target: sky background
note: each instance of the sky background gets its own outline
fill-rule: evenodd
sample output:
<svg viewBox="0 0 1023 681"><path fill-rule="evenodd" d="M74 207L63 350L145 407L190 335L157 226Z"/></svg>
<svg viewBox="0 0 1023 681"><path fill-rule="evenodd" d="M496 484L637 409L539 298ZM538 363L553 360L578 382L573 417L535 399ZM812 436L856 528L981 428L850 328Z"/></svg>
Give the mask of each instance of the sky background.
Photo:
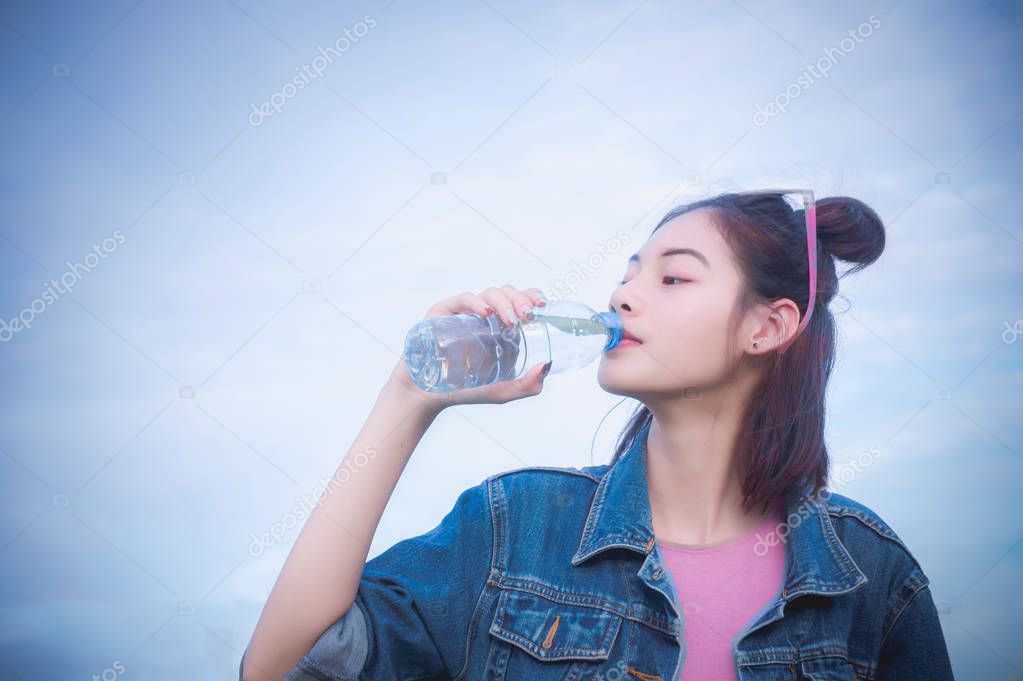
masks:
<svg viewBox="0 0 1023 681"><path fill-rule="evenodd" d="M660 217L680 201L722 190L797 185L862 199L886 222L888 244L880 261L846 280L832 306L840 328L838 361L828 392L828 443L837 469L873 447L882 454L836 489L870 506L901 535L930 578L958 679L1023 679L1023 501L1023 431L1019 419L1023 373L1023 226L1018 216L1023 99L1023 8L1005 0L957 3L908 0L862 3L517 1L288 3L233 0L142 2L5 2L0 7L0 363L3 384L0 429L0 679L230 679L298 529L258 552L252 538L287 520L345 455L396 360L406 332L440 298L493 285L534 286L605 310L611 289ZM577 466L606 462L633 403L599 390L594 365L552 377L536 399L454 408L440 415L411 460L379 525L369 556L436 525L462 490L497 472L529 465ZM349 29L357 37L296 91L284 86ZM629 236L622 250L590 271L580 267L622 230ZM797 80L831 49L828 76ZM787 99L784 113L756 118L758 108Z"/></svg>

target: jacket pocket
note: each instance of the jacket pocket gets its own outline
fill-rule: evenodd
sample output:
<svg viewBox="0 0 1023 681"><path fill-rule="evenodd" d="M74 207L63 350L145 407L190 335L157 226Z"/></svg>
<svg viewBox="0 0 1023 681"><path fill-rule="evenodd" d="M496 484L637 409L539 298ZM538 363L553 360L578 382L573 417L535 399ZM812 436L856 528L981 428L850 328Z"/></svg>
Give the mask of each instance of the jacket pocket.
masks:
<svg viewBox="0 0 1023 681"><path fill-rule="evenodd" d="M583 679L606 667L615 666L609 659L623 619L621 615L596 607L560 602L526 591L507 589L501 591L489 632L496 640L490 658L490 678L541 681L549 679Z"/></svg>
<svg viewBox="0 0 1023 681"><path fill-rule="evenodd" d="M799 666L801 674L799 678L811 681L854 681L858 679L853 667L846 658L832 656L803 660Z"/></svg>
<svg viewBox="0 0 1023 681"><path fill-rule="evenodd" d="M615 613L596 607L562 603L529 592L516 590L502 590L489 633L521 648L539 660L607 660L623 619Z"/></svg>

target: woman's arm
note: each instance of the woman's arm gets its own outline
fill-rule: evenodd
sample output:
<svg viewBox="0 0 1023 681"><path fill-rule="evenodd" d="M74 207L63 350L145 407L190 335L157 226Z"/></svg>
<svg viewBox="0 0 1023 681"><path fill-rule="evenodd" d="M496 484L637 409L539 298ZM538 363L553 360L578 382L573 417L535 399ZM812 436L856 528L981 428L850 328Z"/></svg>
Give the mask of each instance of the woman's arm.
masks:
<svg viewBox="0 0 1023 681"><path fill-rule="evenodd" d="M389 380L382 389L366 421L341 465L302 529L267 600L244 656L243 681L280 681L312 647L321 633L349 609L354 601L368 552L379 521L401 474L416 446L443 407L442 397L416 393L400 380ZM402 360L394 372L406 370Z"/></svg>
<svg viewBox="0 0 1023 681"><path fill-rule="evenodd" d="M457 404L501 404L539 394L546 371L543 364L536 364L518 379L436 394L419 389L411 379L403 357L393 369L368 418L323 497L311 513L289 555L265 605L241 664L242 681L279 681L294 668L328 628L351 608L357 595L369 549L382 513L411 455L430 425L444 408ZM533 306L545 306L542 292L535 288L522 291L506 286L489 288L478 295L467 292L444 299L427 310L426 318L469 312L484 316L503 310L502 324L510 325L529 318Z"/></svg>

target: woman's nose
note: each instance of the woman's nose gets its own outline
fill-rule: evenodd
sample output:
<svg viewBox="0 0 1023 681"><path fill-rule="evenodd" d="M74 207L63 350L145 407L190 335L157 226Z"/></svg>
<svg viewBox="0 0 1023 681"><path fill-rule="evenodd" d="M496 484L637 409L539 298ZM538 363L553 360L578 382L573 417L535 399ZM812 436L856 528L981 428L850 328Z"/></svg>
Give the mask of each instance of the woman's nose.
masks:
<svg viewBox="0 0 1023 681"><path fill-rule="evenodd" d="M621 282L613 289L609 298L609 306L611 311L617 314L628 313L637 313L642 306L641 294L636 287L638 283L636 276L628 281Z"/></svg>
<svg viewBox="0 0 1023 681"><path fill-rule="evenodd" d="M629 312L633 312L633 307L625 300L620 286L619 289L615 291L611 297L609 308L611 312L620 313L620 310Z"/></svg>

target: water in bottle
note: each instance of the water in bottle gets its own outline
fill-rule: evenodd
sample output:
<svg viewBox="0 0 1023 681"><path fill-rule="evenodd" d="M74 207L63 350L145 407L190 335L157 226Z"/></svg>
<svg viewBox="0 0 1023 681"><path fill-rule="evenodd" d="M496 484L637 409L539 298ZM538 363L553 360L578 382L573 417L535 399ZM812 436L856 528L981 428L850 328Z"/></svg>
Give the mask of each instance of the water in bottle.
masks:
<svg viewBox="0 0 1023 681"><path fill-rule="evenodd" d="M512 325L504 325L496 314L487 317L466 313L424 319L411 328L405 339L404 356L412 380L422 389L431 392L445 392L519 378L529 367L539 363L553 362L549 374L586 366L603 353L617 346L622 336L622 322L615 312L597 312L580 302L560 300L532 310L530 320L518 320Z"/></svg>

